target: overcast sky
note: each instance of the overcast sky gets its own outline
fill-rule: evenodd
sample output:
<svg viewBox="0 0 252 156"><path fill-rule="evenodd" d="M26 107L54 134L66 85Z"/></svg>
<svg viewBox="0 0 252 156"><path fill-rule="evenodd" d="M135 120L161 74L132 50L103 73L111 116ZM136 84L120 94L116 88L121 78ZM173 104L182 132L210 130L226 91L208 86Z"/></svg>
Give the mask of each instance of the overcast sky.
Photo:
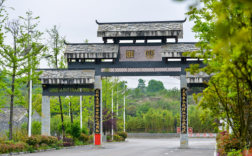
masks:
<svg viewBox="0 0 252 156"><path fill-rule="evenodd" d="M102 38L97 37L97 32L98 26L95 21L96 19L100 22L120 22L143 21L156 21L179 20L183 20L187 17L185 14L188 10L189 3L174 2L173 0L6 0L5 6L14 8L15 10L8 9L9 19L16 19L20 16L25 16L25 12L29 10L33 12L34 17L40 16L40 22L37 29L43 32L47 29L51 29L55 25L60 25L60 29L59 31L61 36L65 36L67 41L71 43L82 43L84 39L88 39L90 43L102 43ZM179 87L179 80L168 76L161 77L121 77L121 78L128 81L128 87L136 87L138 83L139 78L146 80L146 86L149 80L153 79L162 81L167 89L175 87ZM187 20L183 25L184 31L184 38L179 40L179 42L196 42L194 35L191 31L193 24L194 23ZM46 61L42 60L39 68L48 68ZM7 44L13 44L11 39L8 35L4 42ZM49 37L45 32L44 38Z"/></svg>

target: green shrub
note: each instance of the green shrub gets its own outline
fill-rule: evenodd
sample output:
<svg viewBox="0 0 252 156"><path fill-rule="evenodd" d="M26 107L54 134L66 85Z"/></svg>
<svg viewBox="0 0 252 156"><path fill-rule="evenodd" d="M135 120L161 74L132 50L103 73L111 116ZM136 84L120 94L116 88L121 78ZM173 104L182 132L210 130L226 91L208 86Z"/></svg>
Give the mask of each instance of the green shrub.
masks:
<svg viewBox="0 0 252 156"><path fill-rule="evenodd" d="M71 129L70 133L73 137L74 138L78 138L81 134L80 123L79 122L75 122L71 124Z"/></svg>
<svg viewBox="0 0 252 156"><path fill-rule="evenodd" d="M127 137L127 133L125 132L118 132L117 134L122 137L123 137L123 140L124 142Z"/></svg>
<svg viewBox="0 0 252 156"><path fill-rule="evenodd" d="M49 147L47 144L43 143L42 143L40 147L42 149L48 149Z"/></svg>
<svg viewBox="0 0 252 156"><path fill-rule="evenodd" d="M57 146L56 148L57 150L57 147L62 147L63 147L63 141L61 140L59 140L55 143L56 145Z"/></svg>
<svg viewBox="0 0 252 156"><path fill-rule="evenodd" d="M89 140L93 140L93 135L90 135L89 138Z"/></svg>
<svg viewBox="0 0 252 156"><path fill-rule="evenodd" d="M14 143L11 141L9 141L4 144L0 144L0 153L4 153L2 154L6 153L15 152L19 152L26 151L27 150L29 146L25 143L23 142Z"/></svg>
<svg viewBox="0 0 252 156"><path fill-rule="evenodd" d="M224 155L231 151L232 149L239 150L240 145L239 140L235 137L236 136L232 134L228 134L227 131L222 131L224 132L220 132L217 136L216 138L217 146L217 151L223 155Z"/></svg>
<svg viewBox="0 0 252 156"><path fill-rule="evenodd" d="M48 140L48 145L52 146L50 145L55 144L58 142L58 138L53 136L48 136L49 142Z"/></svg>
<svg viewBox="0 0 252 156"><path fill-rule="evenodd" d="M125 141L125 140L121 135L119 141Z"/></svg>
<svg viewBox="0 0 252 156"><path fill-rule="evenodd" d="M80 142L81 141L86 142L89 140L89 136L83 133L82 132L80 136L79 137Z"/></svg>
<svg viewBox="0 0 252 156"><path fill-rule="evenodd" d="M115 135L114 133L113 138L115 141L120 141L120 136L116 134Z"/></svg>
<svg viewBox="0 0 252 156"><path fill-rule="evenodd" d="M40 121L35 120L33 121L32 122L32 134L35 135L41 135L41 127L42 125Z"/></svg>
<svg viewBox="0 0 252 156"><path fill-rule="evenodd" d="M41 138L40 139L40 144L39 142L40 146L42 144L49 144L49 138L46 136L42 135L37 137Z"/></svg>
<svg viewBox="0 0 252 156"><path fill-rule="evenodd" d="M232 149L232 151L227 153L229 154L226 156L242 156L241 152L242 154L241 149L239 150Z"/></svg>
<svg viewBox="0 0 252 156"><path fill-rule="evenodd" d="M41 127L42 125L40 121L34 120L33 122L32 120L32 125L31 130L32 128L32 134L35 135L41 135ZM27 122L23 122L25 123L21 124L21 129L23 130L27 130Z"/></svg>
<svg viewBox="0 0 252 156"><path fill-rule="evenodd" d="M107 135L107 141L110 140L111 140L111 136Z"/></svg>
<svg viewBox="0 0 252 156"><path fill-rule="evenodd" d="M26 143L30 145L34 146L40 143L41 141L39 137L35 136L30 136L32 137L27 137L25 140Z"/></svg>
<svg viewBox="0 0 252 156"><path fill-rule="evenodd" d="M83 128L82 127L81 132L87 135L88 135L88 130L84 125Z"/></svg>

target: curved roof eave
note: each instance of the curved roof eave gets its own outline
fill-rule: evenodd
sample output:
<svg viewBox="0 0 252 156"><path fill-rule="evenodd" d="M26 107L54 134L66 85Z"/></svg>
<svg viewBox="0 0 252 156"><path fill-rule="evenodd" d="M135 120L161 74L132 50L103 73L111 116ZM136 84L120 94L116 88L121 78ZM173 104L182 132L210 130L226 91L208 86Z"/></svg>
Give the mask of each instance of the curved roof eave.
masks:
<svg viewBox="0 0 252 156"><path fill-rule="evenodd" d="M185 20L171 21L150 21L136 22L115 22L103 23L99 23L96 19L96 23L99 25L108 24L132 24L147 23L184 23L185 22L187 18L185 18Z"/></svg>

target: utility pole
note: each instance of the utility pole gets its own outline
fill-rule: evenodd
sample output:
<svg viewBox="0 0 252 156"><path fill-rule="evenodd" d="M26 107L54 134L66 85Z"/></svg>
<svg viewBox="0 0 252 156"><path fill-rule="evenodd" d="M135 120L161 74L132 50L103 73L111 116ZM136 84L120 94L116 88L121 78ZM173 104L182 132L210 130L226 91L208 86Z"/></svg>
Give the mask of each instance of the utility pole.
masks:
<svg viewBox="0 0 252 156"><path fill-rule="evenodd" d="M28 137L31 137L31 127L32 119L31 121L32 109L32 79L30 79L30 84L29 85L30 89L29 87L30 92L29 99L29 116L28 131ZM30 76L32 76L32 67L30 70ZM32 44L32 34L31 36L31 46ZM29 62L33 60L31 60L29 61L28 59L28 64L32 62Z"/></svg>
<svg viewBox="0 0 252 156"><path fill-rule="evenodd" d="M124 120L124 133L125 131L125 82L124 85L124 116L123 114Z"/></svg>
<svg viewBox="0 0 252 156"><path fill-rule="evenodd" d="M82 130L82 96L80 96L80 127ZM79 90L82 92L82 89Z"/></svg>
<svg viewBox="0 0 252 156"><path fill-rule="evenodd" d="M113 139L113 87L112 89L112 141Z"/></svg>

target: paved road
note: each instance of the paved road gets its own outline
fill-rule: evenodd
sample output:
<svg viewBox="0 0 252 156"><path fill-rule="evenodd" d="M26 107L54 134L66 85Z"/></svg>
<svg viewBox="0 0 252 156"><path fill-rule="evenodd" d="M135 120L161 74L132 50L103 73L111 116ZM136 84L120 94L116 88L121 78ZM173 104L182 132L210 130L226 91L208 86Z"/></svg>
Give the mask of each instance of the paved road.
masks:
<svg viewBox="0 0 252 156"><path fill-rule="evenodd" d="M189 139L189 143L190 149L178 149L179 145L179 139L175 139L126 139L130 142L120 143L104 143L105 149L92 149L92 146L79 147L71 149L65 149L59 150L49 151L38 153L31 153L26 156L214 156L215 146L215 139L191 138Z"/></svg>

